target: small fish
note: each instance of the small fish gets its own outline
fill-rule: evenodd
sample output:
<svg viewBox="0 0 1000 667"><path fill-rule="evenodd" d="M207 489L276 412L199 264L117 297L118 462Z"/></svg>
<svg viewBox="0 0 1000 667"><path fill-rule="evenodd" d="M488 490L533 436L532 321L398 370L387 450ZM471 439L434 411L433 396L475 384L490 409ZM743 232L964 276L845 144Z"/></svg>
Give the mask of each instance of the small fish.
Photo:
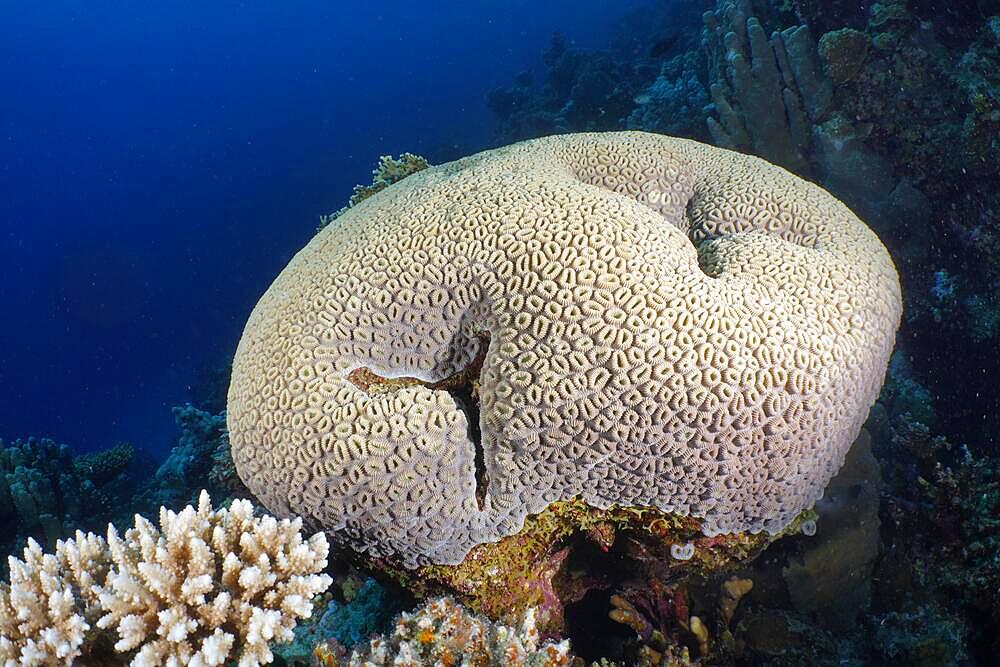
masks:
<svg viewBox="0 0 1000 667"><path fill-rule="evenodd" d="M680 32L674 32L659 40L650 48L649 57L654 58L658 58L663 56L670 52L680 37Z"/></svg>

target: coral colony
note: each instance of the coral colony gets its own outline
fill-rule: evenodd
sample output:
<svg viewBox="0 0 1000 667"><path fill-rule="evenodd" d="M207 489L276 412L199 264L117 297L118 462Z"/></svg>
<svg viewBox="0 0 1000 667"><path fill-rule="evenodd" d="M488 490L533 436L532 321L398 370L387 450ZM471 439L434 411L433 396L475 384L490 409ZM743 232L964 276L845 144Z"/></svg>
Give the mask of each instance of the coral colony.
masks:
<svg viewBox="0 0 1000 667"><path fill-rule="evenodd" d="M666 521L693 516L702 537L780 532L817 500L856 436L882 382L900 315L899 287L885 248L861 222L827 193L761 160L683 140L640 132L543 138L421 171L337 218L283 271L252 314L234 360L228 415L233 458L244 482L270 510L309 516L358 551L403 568L459 566L470 558L485 567L462 578L489 579L493 552L523 531L527 517L576 498L595 511L641 509ZM475 386L480 429L474 441L462 402ZM540 602L532 589L526 602L504 587L512 615ZM526 568L543 572L560 548L552 543Z"/></svg>

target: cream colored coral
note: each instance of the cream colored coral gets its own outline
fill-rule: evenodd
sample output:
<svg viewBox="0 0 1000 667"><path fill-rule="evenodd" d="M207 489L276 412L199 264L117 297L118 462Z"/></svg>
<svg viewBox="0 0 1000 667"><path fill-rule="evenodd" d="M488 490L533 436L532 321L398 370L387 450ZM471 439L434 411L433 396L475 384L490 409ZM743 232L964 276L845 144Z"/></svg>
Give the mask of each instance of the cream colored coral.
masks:
<svg viewBox="0 0 1000 667"><path fill-rule="evenodd" d="M117 631L116 652L137 650L132 667L224 665L238 656L240 667L270 663L273 657L267 643L290 641L297 619L311 616L311 598L331 585L330 576L319 574L327 564L328 545L323 532L303 541L301 519L279 521L270 516L254 517L252 505L246 500L235 500L229 509L213 510L207 492L202 492L197 510L190 506L178 513L161 508L159 529L138 514L134 526L121 538L113 526L109 526L108 541L113 567L100 593L100 603L105 613L97 622L98 627Z"/></svg>
<svg viewBox="0 0 1000 667"><path fill-rule="evenodd" d="M75 538L57 542L55 554L45 554L34 539L29 539L21 560L9 556L10 585L0 583L0 664L4 667L69 664L80 655L86 634L100 614L94 586L101 581L108 570L108 563L104 540L92 534L77 531Z"/></svg>
<svg viewBox="0 0 1000 667"><path fill-rule="evenodd" d="M472 613L447 596L429 601L413 612L401 614L391 635L372 638L367 646L354 650L347 664L351 667L421 667L425 665L481 665L485 667L567 667L571 662L568 640L557 643L549 641L542 642L536 624L535 609L530 609L524 616L520 630L496 623Z"/></svg>
<svg viewBox="0 0 1000 667"><path fill-rule="evenodd" d="M420 171L353 207L311 241L288 265L253 310L234 360L228 418L234 462L246 485L275 513L302 513L335 531L354 547L407 564L459 563L473 546L510 535L551 502L578 496L593 506L634 505L701 518L704 532L779 530L820 496L857 433L881 385L901 311L898 277L884 246L860 220L827 192L759 159L681 139L627 132L557 136L513 145ZM476 449L464 410L439 382L467 368L489 338L479 381L482 473L477 477ZM373 386L367 377L414 379Z"/></svg>

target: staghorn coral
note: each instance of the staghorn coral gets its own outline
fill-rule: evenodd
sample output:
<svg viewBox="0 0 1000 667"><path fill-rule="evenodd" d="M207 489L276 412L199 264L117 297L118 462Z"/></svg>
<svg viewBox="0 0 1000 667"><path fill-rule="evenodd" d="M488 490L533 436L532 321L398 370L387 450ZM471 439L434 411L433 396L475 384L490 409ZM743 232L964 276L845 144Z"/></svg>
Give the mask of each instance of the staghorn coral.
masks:
<svg viewBox="0 0 1000 667"><path fill-rule="evenodd" d="M391 636L373 638L365 648L354 651L347 660L337 659L335 646L321 645L316 648L317 662L324 667L343 665L353 667L419 667L423 665L480 665L484 667L563 667L571 664L568 642L543 642L536 627L534 611L530 610L525 614L519 630L492 622L469 612L450 598L442 597L428 602L414 612L400 614Z"/></svg>
<svg viewBox="0 0 1000 667"><path fill-rule="evenodd" d="M876 237L841 204L820 189L756 158L644 132L553 137L494 150L418 173L352 209L298 254L254 308L235 356L228 414L234 462L247 485L273 512L303 512L372 557L397 559L408 567L433 563L459 564L473 546L517 533L526 518L556 501L578 496L589 506L652 506L670 514L698 516L705 536L742 531L778 532L819 497L853 441L880 386L900 313L898 282L890 259ZM477 405L479 419L458 404Z"/></svg>
<svg viewBox="0 0 1000 667"><path fill-rule="evenodd" d="M118 639L113 648L119 652L136 651L132 667L148 665L220 665L237 655L241 667L270 663L273 658L268 642L290 642L297 619L312 615L311 598L331 585L331 577L319 573L327 566L328 544L322 532L303 541L301 519L279 521L271 517L254 518L250 502L235 500L228 509L213 510L207 492L202 492L197 510L190 505L178 514L161 507L159 528L137 514L134 526L121 538L113 525L108 528L108 545L112 566L98 599L104 612L96 626L116 631Z"/></svg>
<svg viewBox="0 0 1000 667"><path fill-rule="evenodd" d="M4 667L70 664L85 651L84 640L100 615L97 587L107 574L110 565L104 540L97 536L77 531L75 539L58 540L54 554L46 554L35 540L29 538L21 560L9 556L10 584L0 583L0 662Z"/></svg>

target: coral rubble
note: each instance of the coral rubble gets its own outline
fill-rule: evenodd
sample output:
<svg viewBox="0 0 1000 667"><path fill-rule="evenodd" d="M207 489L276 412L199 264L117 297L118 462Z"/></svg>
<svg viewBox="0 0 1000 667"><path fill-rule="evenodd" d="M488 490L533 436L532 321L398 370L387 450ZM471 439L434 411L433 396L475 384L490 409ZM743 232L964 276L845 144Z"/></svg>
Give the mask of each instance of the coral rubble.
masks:
<svg viewBox="0 0 1000 667"><path fill-rule="evenodd" d="M535 623L534 611L528 610L518 628L498 624L469 612L450 598L444 597L431 600L413 612L401 614L391 635L373 638L365 647L355 650L348 658L338 657L337 646L319 645L316 650L319 665L326 667L363 667L441 665L480 665L488 667L568 667L572 661L568 642L543 641Z"/></svg>

